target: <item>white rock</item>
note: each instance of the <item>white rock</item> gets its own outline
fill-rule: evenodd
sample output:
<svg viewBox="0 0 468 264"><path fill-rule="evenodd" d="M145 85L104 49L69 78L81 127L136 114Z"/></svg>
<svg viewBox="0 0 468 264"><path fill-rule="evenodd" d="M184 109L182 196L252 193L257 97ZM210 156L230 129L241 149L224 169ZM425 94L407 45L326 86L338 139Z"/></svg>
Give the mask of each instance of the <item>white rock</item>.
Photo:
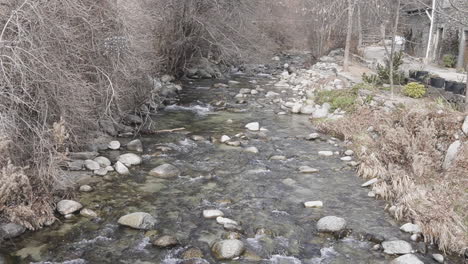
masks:
<svg viewBox="0 0 468 264"><path fill-rule="evenodd" d="M410 237L411 240L416 242L417 241L419 240L420 236L419 234L412 234Z"/></svg>
<svg viewBox="0 0 468 264"><path fill-rule="evenodd" d="M203 217L209 219L213 219L215 218L224 216L224 213L222 211L215 209L210 209L208 210L204 210L203 213Z"/></svg>
<svg viewBox="0 0 468 264"><path fill-rule="evenodd" d="M256 147L252 146L250 147L248 147L244 149L244 151L254 153L256 154L260 152L259 151Z"/></svg>
<svg viewBox="0 0 468 264"><path fill-rule="evenodd" d="M315 173L319 172L319 170L315 168L313 168L309 166L302 166L299 168L299 172L304 173Z"/></svg>
<svg viewBox="0 0 468 264"><path fill-rule="evenodd" d="M447 151L443 165L443 167L444 169L448 169L456 158L460 149L462 144L460 140L457 140L450 145Z"/></svg>
<svg viewBox="0 0 468 264"><path fill-rule="evenodd" d="M407 254L411 253L413 249L412 248L411 244L405 241L401 240L396 240L392 241L386 241L382 242L382 246L384 250L384 253L389 254L396 254L400 255Z"/></svg>
<svg viewBox="0 0 468 264"><path fill-rule="evenodd" d="M259 131L260 129L260 124L257 122L251 122L253 123L249 123L244 127L251 131Z"/></svg>
<svg viewBox="0 0 468 264"><path fill-rule="evenodd" d="M157 222L155 218L149 214L148 213L140 212L135 212L137 213L133 213L126 215L125 215L119 218L118 223L121 225L131 227L137 229L141 229L146 230L151 229L155 226Z"/></svg>
<svg viewBox="0 0 468 264"><path fill-rule="evenodd" d="M114 167L110 166L108 166L105 168L108 172L115 171Z"/></svg>
<svg viewBox="0 0 468 264"><path fill-rule="evenodd" d="M316 110L314 106L310 105L305 105L300 108L300 113L305 114L313 114L315 111Z"/></svg>
<svg viewBox="0 0 468 264"><path fill-rule="evenodd" d="M280 57L278 56L273 57L271 60L276 61L280 61Z"/></svg>
<svg viewBox="0 0 468 264"><path fill-rule="evenodd" d="M252 90L247 88L243 88L241 89L240 89L239 93L242 94L250 94Z"/></svg>
<svg viewBox="0 0 468 264"><path fill-rule="evenodd" d="M217 223L223 225L228 224L237 225L239 224L235 221L231 219L222 217L223 216L220 216L216 218Z"/></svg>
<svg viewBox="0 0 468 264"><path fill-rule="evenodd" d="M117 161L114 166L116 172L121 175L128 175L130 172L128 168L122 163L119 161Z"/></svg>
<svg viewBox="0 0 468 264"><path fill-rule="evenodd" d="M376 198L376 193L372 191L368 192L368 197L374 198L375 196Z"/></svg>
<svg viewBox="0 0 468 264"><path fill-rule="evenodd" d="M333 216L328 216L321 218L317 223L317 227L318 231L323 232L337 232L343 230L346 226L347 224L345 219L339 217Z"/></svg>
<svg viewBox="0 0 468 264"><path fill-rule="evenodd" d="M91 218L95 218L97 217L97 213L90 209L85 209L87 208L80 210L80 215L81 215L85 217Z"/></svg>
<svg viewBox="0 0 468 264"><path fill-rule="evenodd" d="M435 260L439 263L444 263L444 256L440 254L432 254L433 259Z"/></svg>
<svg viewBox="0 0 468 264"><path fill-rule="evenodd" d="M378 178L373 178L375 179L372 179L368 181L361 185L361 187L367 187L372 185L378 182Z"/></svg>
<svg viewBox="0 0 468 264"><path fill-rule="evenodd" d="M294 104L291 108L291 112L295 114L296 114L300 113L301 107L302 109L302 104Z"/></svg>
<svg viewBox="0 0 468 264"><path fill-rule="evenodd" d="M347 156L353 156L354 155L354 151L352 150L346 150L344 154Z"/></svg>
<svg viewBox="0 0 468 264"><path fill-rule="evenodd" d="M419 225L410 223L403 224L400 228L401 231L408 233L418 234L421 233L421 229Z"/></svg>
<svg viewBox="0 0 468 264"><path fill-rule="evenodd" d="M312 133L310 134L305 138L308 140L315 140L321 137L320 136L318 133Z"/></svg>
<svg viewBox="0 0 468 264"><path fill-rule="evenodd" d="M390 264L424 264L424 262L420 261L415 255L411 254L408 254L401 256L397 258L390 262Z"/></svg>
<svg viewBox="0 0 468 264"><path fill-rule="evenodd" d="M101 168L99 169L94 171L94 174L100 176L105 176L108 172L109 171L105 168Z"/></svg>
<svg viewBox="0 0 468 264"><path fill-rule="evenodd" d="M224 143L232 139L228 136L227 135L223 135L220 140L221 143Z"/></svg>
<svg viewBox="0 0 468 264"><path fill-rule="evenodd" d="M265 97L269 98L272 97L279 96L279 94L275 92L270 91L266 93Z"/></svg>
<svg viewBox="0 0 468 264"><path fill-rule="evenodd" d="M464 120L464 122L462 126L462 130L465 135L468 135L468 116L466 116Z"/></svg>
<svg viewBox="0 0 468 264"><path fill-rule="evenodd" d="M61 200L57 205L57 210L60 214L65 215L72 214L77 211L81 209L83 206L78 202L71 200Z"/></svg>
<svg viewBox="0 0 468 264"><path fill-rule="evenodd" d="M90 192L94 189L90 186L88 185L82 185L81 187L80 185L79 191L82 192Z"/></svg>
<svg viewBox="0 0 468 264"><path fill-rule="evenodd" d="M100 169L101 166L100 165L98 162L91 160L86 160L85 163L86 170L87 169L92 171Z"/></svg>
<svg viewBox="0 0 468 264"><path fill-rule="evenodd" d="M131 153L127 153L119 156L118 160L126 166L138 165L142 163L142 161L141 157L135 154Z"/></svg>
<svg viewBox="0 0 468 264"><path fill-rule="evenodd" d="M106 168L106 167L111 165L111 161L108 158L100 156L101 157L97 157L93 160L96 162L100 165L101 168Z"/></svg>
<svg viewBox="0 0 468 264"><path fill-rule="evenodd" d="M225 240L219 241L213 244L212 248L212 252L214 257L219 260L228 260L233 259L238 257L245 251L245 247L243 242L239 240L235 239L231 239L229 240Z"/></svg>
<svg viewBox="0 0 468 264"><path fill-rule="evenodd" d="M119 149L121 145L119 141L111 141L110 143L109 141L108 148L112 150L117 150Z"/></svg>
<svg viewBox="0 0 468 264"><path fill-rule="evenodd" d="M259 92L256 90L251 90L250 94L251 92L251 95L257 95Z"/></svg>
<svg viewBox="0 0 468 264"><path fill-rule="evenodd" d="M276 155L272 156L268 159L273 160L286 160L287 158L286 156L280 155Z"/></svg>
<svg viewBox="0 0 468 264"><path fill-rule="evenodd" d="M321 201L307 201L309 202L305 202L304 205L307 208L322 208L323 206L323 202Z"/></svg>
<svg viewBox="0 0 468 264"><path fill-rule="evenodd" d="M318 155L323 156L332 156L335 154L331 151L320 151L319 150Z"/></svg>
<svg viewBox="0 0 468 264"><path fill-rule="evenodd" d="M240 82L232 80L229 80L228 83L230 85L235 85L240 84Z"/></svg>
<svg viewBox="0 0 468 264"><path fill-rule="evenodd" d="M352 157L350 156L347 156L339 158L343 161L351 161L352 159Z"/></svg>

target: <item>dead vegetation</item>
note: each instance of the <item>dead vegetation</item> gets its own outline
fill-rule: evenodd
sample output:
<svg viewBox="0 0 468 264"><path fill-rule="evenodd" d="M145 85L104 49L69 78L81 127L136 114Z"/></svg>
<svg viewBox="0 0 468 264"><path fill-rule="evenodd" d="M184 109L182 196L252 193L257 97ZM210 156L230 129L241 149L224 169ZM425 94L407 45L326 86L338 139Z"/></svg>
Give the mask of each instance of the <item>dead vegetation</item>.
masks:
<svg viewBox="0 0 468 264"><path fill-rule="evenodd" d="M399 220L409 220L422 226L425 242L437 243L441 250L463 254L468 244L468 205L467 205L468 145L464 144L455 162L448 170L444 170L442 165L448 146L456 140L455 135L460 135L461 127L460 117L461 113L449 110L439 113L435 110L407 109L399 110L389 113L384 111L364 107L352 114L347 118L336 121L319 123L320 130L352 142L361 163L358 170L360 176L367 179L378 178L379 182L373 186L373 190L379 197L388 201L392 206L389 211Z"/></svg>

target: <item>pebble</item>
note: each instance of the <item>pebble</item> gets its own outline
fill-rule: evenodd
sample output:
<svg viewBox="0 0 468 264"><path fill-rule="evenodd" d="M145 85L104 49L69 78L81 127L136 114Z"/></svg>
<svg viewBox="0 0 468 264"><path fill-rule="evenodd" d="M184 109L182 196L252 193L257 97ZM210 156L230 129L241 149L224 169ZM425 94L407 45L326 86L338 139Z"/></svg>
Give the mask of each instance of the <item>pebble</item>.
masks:
<svg viewBox="0 0 468 264"><path fill-rule="evenodd" d="M208 209L203 211L203 217L208 219L212 219L224 216L224 213L222 211L215 209Z"/></svg>
<svg viewBox="0 0 468 264"><path fill-rule="evenodd" d="M344 154L347 156L353 156L354 155L354 151L352 150L346 150Z"/></svg>
<svg viewBox="0 0 468 264"><path fill-rule="evenodd" d="M90 209L85 208L80 211L80 215L85 216L83 217L93 218L97 218L97 213Z"/></svg>
<svg viewBox="0 0 468 264"><path fill-rule="evenodd" d="M423 262L418 259L415 255L411 254L408 254L401 256L397 258L390 262L390 264L424 264Z"/></svg>
<svg viewBox="0 0 468 264"><path fill-rule="evenodd" d="M392 241L386 241L382 242L382 246L384 250L384 253L389 254L396 254L400 255L404 254L408 254L412 252L412 246L408 242L401 240L394 240Z"/></svg>
<svg viewBox="0 0 468 264"><path fill-rule="evenodd" d="M304 173L316 173L320 171L318 169L307 166L302 166L299 168L299 172Z"/></svg>
<svg viewBox="0 0 468 264"><path fill-rule="evenodd" d="M100 169L101 166L100 165L98 162L91 160L85 160L85 165L86 169L93 171Z"/></svg>
<svg viewBox="0 0 468 264"><path fill-rule="evenodd" d="M109 171L105 168L101 168L99 169L94 171L94 174L100 176L105 176L108 172Z"/></svg>
<svg viewBox="0 0 468 264"><path fill-rule="evenodd" d="M108 148L112 150L116 150L120 149L121 145L122 144L118 141L111 141L110 143L109 141Z"/></svg>
<svg viewBox="0 0 468 264"><path fill-rule="evenodd" d="M352 157L350 156L347 156L339 158L343 161L351 161L352 159Z"/></svg>
<svg viewBox="0 0 468 264"><path fill-rule="evenodd" d="M142 152L143 152L143 145L141 141L142 140L137 139L136 140L130 141L127 145L127 150L131 151Z"/></svg>
<svg viewBox="0 0 468 264"><path fill-rule="evenodd" d="M315 140L320 138L320 135L317 133L313 133L309 134L306 138L308 140Z"/></svg>
<svg viewBox="0 0 468 264"><path fill-rule="evenodd" d="M79 191L82 192L89 192L93 191L93 188L91 186L87 185L82 185L81 187L80 185Z"/></svg>
<svg viewBox="0 0 468 264"><path fill-rule="evenodd" d="M331 151L320 151L319 150L318 155L323 156L332 156L335 154Z"/></svg>
<svg viewBox="0 0 468 264"><path fill-rule="evenodd" d="M322 208L323 206L323 202L321 201L307 201L309 202L305 202L304 205L307 208Z"/></svg>
<svg viewBox="0 0 468 264"><path fill-rule="evenodd" d="M175 237L166 235L156 239L153 241L152 242L153 245L162 248L170 248L178 245L179 243L177 239Z"/></svg>
<svg viewBox="0 0 468 264"><path fill-rule="evenodd" d="M135 154L131 153L127 153L119 156L118 160L126 166L129 166L138 165L142 163L142 161L141 157Z"/></svg>
<svg viewBox="0 0 468 264"><path fill-rule="evenodd" d="M105 157L100 156L98 157L97 157L93 160L96 162L100 165L101 168L106 168L106 167L111 165L111 161L109 159Z"/></svg>
<svg viewBox="0 0 468 264"><path fill-rule="evenodd" d="M432 254L433 259L435 260L439 263L444 263L444 256L440 254Z"/></svg>
<svg viewBox="0 0 468 264"><path fill-rule="evenodd" d="M377 196L376 195L375 192L371 191L369 192L368 193L368 197L369 197L373 198Z"/></svg>
<svg viewBox="0 0 468 264"><path fill-rule="evenodd" d="M126 226L137 229L147 230L152 229L156 225L157 221L153 216L147 213L143 212L136 212L134 213L128 214L123 216L118 219L118 223L121 225Z"/></svg>
<svg viewBox="0 0 468 264"><path fill-rule="evenodd" d="M256 154L260 152L259 151L258 148L251 146L252 147L248 147L244 149L244 151Z"/></svg>
<svg viewBox="0 0 468 264"><path fill-rule="evenodd" d="M328 216L321 218L317 223L317 229L321 232L337 232L342 230L346 227L347 223L345 219L339 217L333 216Z"/></svg>
<svg viewBox="0 0 468 264"><path fill-rule="evenodd" d="M230 140L232 139L228 136L227 135L223 135L220 140L221 143L224 143L229 141Z"/></svg>
<svg viewBox="0 0 468 264"><path fill-rule="evenodd" d="M130 172L128 168L122 163L119 161L117 161L114 166L116 172L121 175L128 175Z"/></svg>
<svg viewBox="0 0 468 264"><path fill-rule="evenodd" d="M417 234L421 233L421 229L419 225L410 223L406 223L400 227L400 230L407 233Z"/></svg>
<svg viewBox="0 0 468 264"><path fill-rule="evenodd" d="M286 160L287 158L286 156L280 155L273 155L275 156L271 156L270 159L271 160Z"/></svg>
<svg viewBox="0 0 468 264"><path fill-rule="evenodd" d="M83 206L78 202L71 200L61 200L61 201L57 203L57 211L61 214L65 216L66 215L72 214L77 211L81 209Z"/></svg>
<svg viewBox="0 0 468 264"><path fill-rule="evenodd" d="M243 242L239 240L236 240L233 239L229 240L225 240L219 241L213 244L212 248L212 252L214 257L219 260L228 260L233 259L238 257L245 251L245 247Z"/></svg>
<svg viewBox="0 0 468 264"><path fill-rule="evenodd" d="M193 259L197 258L200 259L204 257L203 252L198 248L197 248L191 247L193 248L189 248L182 253L182 258L185 259Z"/></svg>
<svg viewBox="0 0 468 264"><path fill-rule="evenodd" d="M231 219L222 217L223 216L220 216L216 218L217 223L223 225L228 224L237 225L239 224L235 221Z"/></svg>
<svg viewBox="0 0 468 264"><path fill-rule="evenodd" d="M368 181L361 185L361 187L368 187L378 182L378 180L379 179L375 178L373 179L372 179Z"/></svg>
<svg viewBox="0 0 468 264"><path fill-rule="evenodd" d="M251 122L253 123L249 123L244 127L251 131L259 131L260 129L260 124L257 122Z"/></svg>
<svg viewBox="0 0 468 264"><path fill-rule="evenodd" d="M419 234L412 234L410 238L411 240L417 242L419 240L420 236Z"/></svg>

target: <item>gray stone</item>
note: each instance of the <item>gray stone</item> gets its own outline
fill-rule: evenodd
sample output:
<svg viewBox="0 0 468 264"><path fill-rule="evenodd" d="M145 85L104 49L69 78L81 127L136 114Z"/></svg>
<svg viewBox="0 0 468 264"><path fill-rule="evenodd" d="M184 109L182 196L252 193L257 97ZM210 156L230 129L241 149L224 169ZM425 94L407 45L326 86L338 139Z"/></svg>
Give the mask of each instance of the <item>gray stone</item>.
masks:
<svg viewBox="0 0 468 264"><path fill-rule="evenodd" d="M128 167L134 165L138 165L142 163L142 161L141 157L135 154L131 153L127 153L119 156L118 160L126 166Z"/></svg>
<svg viewBox="0 0 468 264"><path fill-rule="evenodd" d="M91 160L86 160L85 163L85 168L92 171L100 169L101 166L100 166L98 162Z"/></svg>
<svg viewBox="0 0 468 264"><path fill-rule="evenodd" d="M127 114L124 118L124 122L127 124L132 125L141 125L143 122L142 118L136 115L131 114Z"/></svg>
<svg viewBox="0 0 468 264"><path fill-rule="evenodd" d="M111 165L111 161L108 158L100 156L101 157L97 157L93 160L96 162L100 165L101 168L106 168L106 167Z"/></svg>
<svg viewBox="0 0 468 264"><path fill-rule="evenodd" d="M313 114L315 112L316 108L314 106L310 105L304 105L306 106L302 106L300 110L300 113L305 114Z"/></svg>
<svg viewBox="0 0 468 264"><path fill-rule="evenodd" d="M136 229L148 230L154 228L154 227L157 223L157 221L154 217L147 213L141 212L135 212L137 213L133 213L125 215L119 218L118 223L121 225L130 227Z"/></svg>
<svg viewBox="0 0 468 264"><path fill-rule="evenodd" d="M203 211L203 217L207 219L215 219L215 218L224 216L224 213L222 211L215 209L208 209Z"/></svg>
<svg viewBox="0 0 468 264"><path fill-rule="evenodd" d="M80 215L81 215L88 218L97 218L97 213L90 209L85 208L80 211Z"/></svg>
<svg viewBox="0 0 468 264"><path fill-rule="evenodd" d="M116 172L121 175L128 175L130 173L128 168L122 163L119 161L117 161L114 166Z"/></svg>
<svg viewBox="0 0 468 264"><path fill-rule="evenodd" d="M99 169L94 171L94 174L99 176L103 176L107 175L108 171L107 168L101 168Z"/></svg>
<svg viewBox="0 0 468 264"><path fill-rule="evenodd" d="M308 140L315 140L320 138L320 135L317 133L313 133L309 134L306 138Z"/></svg>
<svg viewBox="0 0 468 264"><path fill-rule="evenodd" d="M413 249L412 248L411 244L405 241L401 240L396 240L392 241L386 241L382 242L382 246L384 250L384 253L389 254L396 254L400 255L407 254L411 253Z"/></svg>
<svg viewBox="0 0 468 264"><path fill-rule="evenodd" d="M443 167L444 169L448 169L456 158L460 149L462 144L460 140L457 140L450 145L447 151L443 165Z"/></svg>
<svg viewBox="0 0 468 264"><path fill-rule="evenodd" d="M378 178L373 178L375 179L372 179L368 181L361 185L361 187L367 187L372 185L378 182Z"/></svg>
<svg viewBox="0 0 468 264"><path fill-rule="evenodd" d="M176 177L180 175L180 171L177 167L173 166L175 165L167 164L168 163L161 165L153 169L149 172L149 175L161 178L172 178Z"/></svg>
<svg viewBox="0 0 468 264"><path fill-rule="evenodd" d="M219 260L228 260L233 259L238 257L245 251L245 247L243 242L239 240L233 239L229 240L224 240L216 242L212 247L212 252L214 257Z"/></svg>
<svg viewBox="0 0 468 264"><path fill-rule="evenodd" d="M116 150L120 149L121 144L120 143L119 141L111 141L110 143L109 141L108 148L112 150Z"/></svg>
<svg viewBox="0 0 468 264"><path fill-rule="evenodd" d="M344 154L347 156L353 156L354 155L354 151L352 150L346 150Z"/></svg>
<svg viewBox="0 0 468 264"><path fill-rule="evenodd" d="M231 138L229 136L225 135L223 135L220 140L221 144L222 143L228 142Z"/></svg>
<svg viewBox="0 0 468 264"><path fill-rule="evenodd" d="M235 221L231 219L222 217L223 216L220 216L216 218L217 223L223 225L228 224L237 225L239 224Z"/></svg>
<svg viewBox="0 0 468 264"><path fill-rule="evenodd" d="M158 238L153 241L152 242L153 245L162 248L170 248L178 245L179 243L178 241L175 237L166 235Z"/></svg>
<svg viewBox="0 0 468 264"><path fill-rule="evenodd" d="M320 108L318 109L317 109L313 112L312 117L313 118L315 119L326 118L328 115L329 114L328 109Z"/></svg>
<svg viewBox="0 0 468 264"><path fill-rule="evenodd" d="M136 140L130 141L126 146L129 151L132 151L143 152L143 146L141 140L137 139Z"/></svg>
<svg viewBox="0 0 468 264"><path fill-rule="evenodd" d="M342 230L346 227L347 223L345 219L339 217L333 216L328 216L321 218L317 223L317 227L318 231L323 232L337 232Z"/></svg>
<svg viewBox="0 0 468 264"><path fill-rule="evenodd" d="M433 259L435 260L439 263L444 263L444 256L440 254L432 254Z"/></svg>
<svg viewBox="0 0 468 264"><path fill-rule="evenodd" d="M182 258L186 260L189 259L200 259L204 256L202 251L198 248L195 248L193 247L186 250L182 253Z"/></svg>
<svg viewBox="0 0 468 264"><path fill-rule="evenodd" d="M419 225L410 223L403 224L400 228L401 231L414 234L418 234L421 233L421 229Z"/></svg>
<svg viewBox="0 0 468 264"><path fill-rule="evenodd" d="M61 200L57 205L57 210L60 214L65 215L73 214L75 212L79 210L83 207L80 203L72 200Z"/></svg>
<svg viewBox="0 0 468 264"><path fill-rule="evenodd" d="M80 185L79 191L82 192L90 192L94 189L90 186L88 185L82 185L81 187Z"/></svg>
<svg viewBox="0 0 468 264"><path fill-rule="evenodd" d="M466 116L464 120L464 122L462 126L462 130L465 135L468 135L468 116Z"/></svg>
<svg viewBox="0 0 468 264"><path fill-rule="evenodd" d="M397 258L390 262L390 264L425 264L414 255L412 254L407 254L402 256L401 256Z"/></svg>
<svg viewBox="0 0 468 264"><path fill-rule="evenodd" d="M322 208L323 206L323 202L321 201L307 201L309 202L305 202L304 205L307 208Z"/></svg>
<svg viewBox="0 0 468 264"><path fill-rule="evenodd" d="M320 156L332 156L335 154L331 151L319 151L318 154Z"/></svg>
<svg viewBox="0 0 468 264"><path fill-rule="evenodd" d="M26 230L26 228L21 225L20 225L13 223L7 223L3 224L0 224L0 242L2 238L5 239L9 239L17 237L24 233Z"/></svg>
<svg viewBox="0 0 468 264"><path fill-rule="evenodd" d="M112 136L117 136L118 133L114 125L114 122L110 120L101 120L100 119L99 124L102 130L103 131L108 134Z"/></svg>
<svg viewBox="0 0 468 264"><path fill-rule="evenodd" d="M100 154L97 152L72 152L68 154L70 159L75 160L91 160L98 156Z"/></svg>
<svg viewBox="0 0 468 264"><path fill-rule="evenodd" d="M318 169L307 166L302 166L299 168L299 172L304 173L316 173L320 171Z"/></svg>
<svg viewBox="0 0 468 264"><path fill-rule="evenodd" d="M257 122L251 122L253 123L249 123L245 126L248 130L255 131L259 131L260 129L260 124Z"/></svg>
<svg viewBox="0 0 468 264"><path fill-rule="evenodd" d="M244 149L244 151L256 154L260 152L259 151L256 147L252 146L250 147L248 147Z"/></svg>
<svg viewBox="0 0 468 264"><path fill-rule="evenodd" d="M68 169L71 171L79 171L84 169L85 162L82 160L73 160L75 161L68 162L67 165Z"/></svg>

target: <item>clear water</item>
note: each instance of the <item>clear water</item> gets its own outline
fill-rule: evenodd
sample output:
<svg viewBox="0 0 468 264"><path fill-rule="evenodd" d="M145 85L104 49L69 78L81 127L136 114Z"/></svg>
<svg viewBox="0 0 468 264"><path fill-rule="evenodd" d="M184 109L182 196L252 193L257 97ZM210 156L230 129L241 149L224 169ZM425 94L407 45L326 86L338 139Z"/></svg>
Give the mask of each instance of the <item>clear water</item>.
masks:
<svg viewBox="0 0 468 264"><path fill-rule="evenodd" d="M242 238L247 248L246 255L237 260L222 263L275 263L280 264L313 263L386 263L393 258L371 250L374 243L361 239L364 234L381 235L388 239L393 238L409 239L409 235L401 233L396 222L384 211L384 202L367 197L368 190L360 187L363 181L336 155L332 157L318 157L317 152L321 150L344 151L343 147L336 147L325 141L307 141L302 138L315 130L306 116L292 115L280 116L275 113L280 111L261 95L248 99L248 104L236 105L233 97L240 88L251 87L249 79L240 79L243 83L236 88L224 89L205 89L212 85L212 81L202 81L192 84L187 84L179 106L172 106L154 117L156 130L185 127L186 131L141 137L145 149L143 166L131 168L131 175L126 177L114 175L113 181L100 180L94 184L95 191L76 197L81 203L97 212L101 218L90 220L79 216L71 220L64 220L40 231L28 233L15 240L6 242L1 246L0 263L180 263L180 254L191 245L204 251L204 258L210 263L218 263L211 256L210 245L226 232L213 220L205 220L201 214L204 209L220 208L227 217L240 222L244 230ZM176 236L182 245L169 250L153 247L143 231L119 227L116 221L121 215L138 211L147 212L159 218L158 233ZM352 233L344 239L337 239L330 235L317 233L315 226L318 219L329 214L345 218ZM242 132L248 137L243 146L255 146L261 151L257 154L248 153L239 148L209 142L210 137L220 138L224 134L231 136ZM182 170L182 176L176 179L166 180L148 176L148 171L163 163L172 163ZM268 132L247 132L244 125L257 120ZM321 199L324 203L323 209L305 209L302 202ZM300 174L297 169L304 164L321 170L315 174ZM222 99L232 106L220 111L211 105ZM203 142L191 141L190 135L203 135L207 140ZM113 151L101 153L113 159L123 152ZM269 86L267 79L258 78L258 82L268 89L276 89ZM288 158L282 161L268 159L274 155L283 155ZM157 146L169 146L173 151L161 153ZM427 256L418 255L426 263L436 263ZM266 229L266 234L257 235L257 229Z"/></svg>

